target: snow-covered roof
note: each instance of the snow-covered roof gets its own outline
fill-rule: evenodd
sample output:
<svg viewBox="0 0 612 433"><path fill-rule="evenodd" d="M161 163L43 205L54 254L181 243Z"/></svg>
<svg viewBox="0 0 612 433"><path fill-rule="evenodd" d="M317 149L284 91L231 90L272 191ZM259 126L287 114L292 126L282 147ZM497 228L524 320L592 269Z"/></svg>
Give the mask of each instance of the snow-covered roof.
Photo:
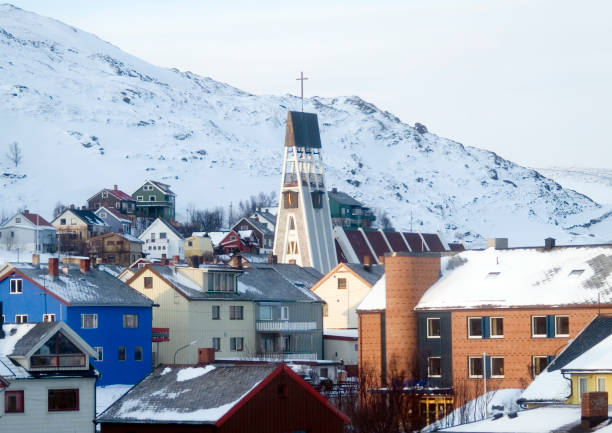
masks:
<svg viewBox="0 0 612 433"><path fill-rule="evenodd" d="M268 365L232 366L160 366L130 390L98 417L97 421L102 422L140 423L145 422L192 423L196 422L206 424L216 423L278 367L269 363Z"/></svg>
<svg viewBox="0 0 612 433"><path fill-rule="evenodd" d="M543 305L550 306L580 304L597 304L599 299L602 303L612 303L612 246L556 247L549 251L541 248L527 248L500 250L492 248L479 251L466 251L450 257L442 257L442 278L429 288L422 297L415 309L437 309L502 308Z"/></svg>
<svg viewBox="0 0 612 433"><path fill-rule="evenodd" d="M564 372L612 372L612 335L610 335L574 360L570 362L561 369Z"/></svg>
<svg viewBox="0 0 612 433"><path fill-rule="evenodd" d="M175 227L174 227L169 223L165 220L161 218L157 218L140 234L139 239L144 240L149 237L149 233L154 229L159 231L159 226L160 224L165 227L169 230L171 234L174 234L179 240L183 241L184 239L181 233L177 231Z"/></svg>
<svg viewBox="0 0 612 433"><path fill-rule="evenodd" d="M325 336L338 337L352 338L357 339L358 337L358 329L324 329L323 332L324 338Z"/></svg>
<svg viewBox="0 0 612 433"><path fill-rule="evenodd" d="M357 308L358 311L373 311L384 310L386 307L386 278L384 273L381 278L376 282L370 291L362 301Z"/></svg>
<svg viewBox="0 0 612 433"><path fill-rule="evenodd" d="M237 232L239 235L241 239L247 239L252 237L253 235L253 230L249 230L240 230Z"/></svg>
<svg viewBox="0 0 612 433"><path fill-rule="evenodd" d="M9 356L13 354L15 345L31 330L37 325L34 323L29 323L25 324L4 324L2 328L5 333L5 337L0 340L0 377L11 378L27 378L31 376L25 369L12 361Z"/></svg>
<svg viewBox="0 0 612 433"><path fill-rule="evenodd" d="M215 232L208 232L208 235L210 238L213 246L218 246L221 242L227 235L230 231L217 231Z"/></svg>

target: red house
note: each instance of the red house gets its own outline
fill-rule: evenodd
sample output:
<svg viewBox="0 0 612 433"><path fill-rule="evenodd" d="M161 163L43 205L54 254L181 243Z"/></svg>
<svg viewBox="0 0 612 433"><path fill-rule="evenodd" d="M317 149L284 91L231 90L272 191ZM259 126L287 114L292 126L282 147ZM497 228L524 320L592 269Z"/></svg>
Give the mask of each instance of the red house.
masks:
<svg viewBox="0 0 612 433"><path fill-rule="evenodd" d="M237 252L241 252L258 253L258 244L257 240L253 234L252 230L239 230L241 231L230 230L219 243L217 247L221 253L225 254Z"/></svg>
<svg viewBox="0 0 612 433"><path fill-rule="evenodd" d="M147 432L182 433L192 432L207 433L236 433L240 432L267 433L299 432L320 433L341 433L349 419L331 404L320 394L284 364L232 365L210 365L163 365L157 368L99 416L95 421L101 425L101 433Z"/></svg>

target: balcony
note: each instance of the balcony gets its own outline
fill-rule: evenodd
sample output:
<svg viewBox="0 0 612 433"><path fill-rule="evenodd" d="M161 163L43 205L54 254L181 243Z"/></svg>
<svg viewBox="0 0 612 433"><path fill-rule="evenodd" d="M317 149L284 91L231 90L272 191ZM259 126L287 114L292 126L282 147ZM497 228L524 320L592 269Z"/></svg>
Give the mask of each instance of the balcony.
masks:
<svg viewBox="0 0 612 433"><path fill-rule="evenodd" d="M268 352L258 352L254 359L269 361L297 360L317 360L319 356L315 353L303 353L281 352L274 353Z"/></svg>
<svg viewBox="0 0 612 433"><path fill-rule="evenodd" d="M317 325L316 322L300 322L278 321L257 321L256 326L256 330L259 332L302 332L313 331L317 329Z"/></svg>

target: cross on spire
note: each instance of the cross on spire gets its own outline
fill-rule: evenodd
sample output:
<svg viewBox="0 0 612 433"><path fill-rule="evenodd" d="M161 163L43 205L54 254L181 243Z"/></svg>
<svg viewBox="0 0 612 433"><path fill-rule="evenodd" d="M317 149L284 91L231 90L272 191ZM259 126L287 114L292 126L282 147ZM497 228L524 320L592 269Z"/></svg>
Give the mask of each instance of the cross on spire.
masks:
<svg viewBox="0 0 612 433"><path fill-rule="evenodd" d="M308 78L306 77L304 77L303 71L302 71L299 78L296 78L296 80L301 81L301 102L302 110L301 110L303 113L303 103L304 87L303 89L304 80L308 80Z"/></svg>

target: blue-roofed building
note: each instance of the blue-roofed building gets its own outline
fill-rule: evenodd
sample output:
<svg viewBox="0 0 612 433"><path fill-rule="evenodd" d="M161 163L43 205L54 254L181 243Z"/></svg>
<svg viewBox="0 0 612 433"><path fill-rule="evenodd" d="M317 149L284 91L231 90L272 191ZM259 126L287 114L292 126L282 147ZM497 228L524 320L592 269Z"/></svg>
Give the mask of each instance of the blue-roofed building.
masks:
<svg viewBox="0 0 612 433"><path fill-rule="evenodd" d="M105 271L90 267L88 259L81 259L80 266L64 265L59 269L58 259L51 258L48 265L21 263L6 264L0 271L0 302L3 302L5 323L16 323L64 321L98 352L97 359L92 362L101 375L98 385L123 384L134 384L148 374L152 367L152 301Z"/></svg>

